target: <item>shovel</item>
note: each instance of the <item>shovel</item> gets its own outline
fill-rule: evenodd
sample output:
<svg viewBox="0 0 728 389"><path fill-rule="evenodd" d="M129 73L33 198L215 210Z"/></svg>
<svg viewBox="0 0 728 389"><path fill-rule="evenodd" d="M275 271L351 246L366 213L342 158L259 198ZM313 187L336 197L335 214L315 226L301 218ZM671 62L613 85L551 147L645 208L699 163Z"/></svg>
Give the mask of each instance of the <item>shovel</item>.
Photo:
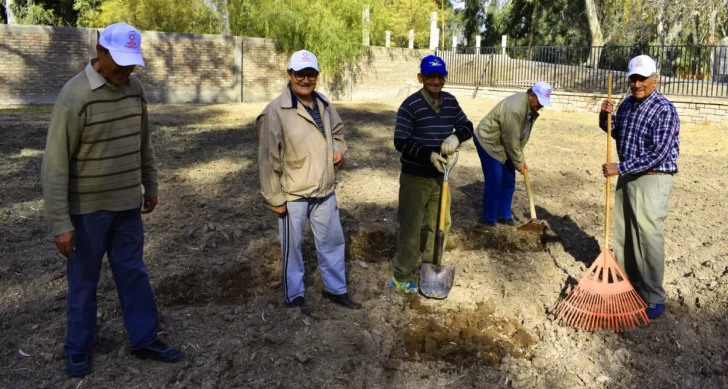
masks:
<svg viewBox="0 0 728 389"><path fill-rule="evenodd" d="M458 159L459 152L456 152L454 160L448 165L442 164L444 169L444 174L438 211L438 222L435 240L433 258L433 263L423 263L420 268L419 276L420 284L419 286L421 294L428 298L441 299L446 299L454 284L455 267L441 264L442 257L444 250L444 243L446 211L446 206L449 194L449 186L448 179L450 171L455 165Z"/></svg>
<svg viewBox="0 0 728 389"><path fill-rule="evenodd" d="M536 216L535 208L529 180L528 169L524 167L523 174L527 193L528 201L529 199L530 215L531 219L526 223L518 227L517 230L520 231L532 232L541 234L545 231L546 225L538 220Z"/></svg>

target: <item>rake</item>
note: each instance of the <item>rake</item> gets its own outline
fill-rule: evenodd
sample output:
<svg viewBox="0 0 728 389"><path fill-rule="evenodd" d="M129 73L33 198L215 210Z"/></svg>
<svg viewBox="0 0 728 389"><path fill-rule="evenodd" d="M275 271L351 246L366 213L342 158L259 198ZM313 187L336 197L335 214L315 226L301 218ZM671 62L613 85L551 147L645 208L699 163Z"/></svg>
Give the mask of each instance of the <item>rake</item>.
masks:
<svg viewBox="0 0 728 389"><path fill-rule="evenodd" d="M650 323L646 313L647 305L634 289L609 248L610 218L610 177L606 177L605 241L601 253L582 277L577 285L558 305L555 310L556 317L567 325L586 331L609 330L615 332L620 332ZM612 115L609 113L607 127L607 163L611 162L611 139ZM612 90L612 75L609 73L607 82L608 88L608 99L611 100Z"/></svg>

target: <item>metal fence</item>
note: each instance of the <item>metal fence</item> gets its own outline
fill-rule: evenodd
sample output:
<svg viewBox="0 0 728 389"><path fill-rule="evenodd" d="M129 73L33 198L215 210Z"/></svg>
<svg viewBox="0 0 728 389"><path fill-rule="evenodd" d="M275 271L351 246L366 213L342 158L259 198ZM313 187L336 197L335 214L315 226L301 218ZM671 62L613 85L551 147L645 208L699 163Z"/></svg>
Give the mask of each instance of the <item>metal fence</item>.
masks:
<svg viewBox="0 0 728 389"><path fill-rule="evenodd" d="M607 74L614 74L613 94L627 93L629 89L626 73L629 60L635 56L642 54L650 55L657 63L660 76L659 91L664 94L710 97L728 97L728 46L660 46L638 47L629 46L571 47L536 46L532 47L491 47L475 48L461 47L449 50L438 50L437 54L447 62L449 74L448 84L482 87L526 88L538 81L547 81L558 90L597 93L606 93Z"/></svg>

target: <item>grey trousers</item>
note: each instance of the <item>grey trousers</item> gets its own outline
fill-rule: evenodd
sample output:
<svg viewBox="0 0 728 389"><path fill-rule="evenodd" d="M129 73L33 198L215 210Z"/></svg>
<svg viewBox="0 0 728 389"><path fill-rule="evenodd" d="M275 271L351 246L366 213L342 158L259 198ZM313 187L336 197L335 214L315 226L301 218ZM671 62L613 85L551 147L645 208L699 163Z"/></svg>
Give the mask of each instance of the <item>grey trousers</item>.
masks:
<svg viewBox="0 0 728 389"><path fill-rule="evenodd" d="M614 217L614 254L636 290L647 304L664 304L667 297L663 285L665 258L663 225L668 212L668 203L673 187L673 175L635 175L633 176L620 176L617 182Z"/></svg>
<svg viewBox="0 0 728 389"><path fill-rule="evenodd" d="M287 213L279 218L279 231L281 243L282 263L282 283L285 301L289 303L297 297L303 296L305 291L304 280L304 265L302 253L302 243L303 233L306 221L310 221L315 241L319 267L321 273L324 289L328 292L337 295L347 293L347 288L345 272L345 239L340 221L338 208L335 193L323 198L313 198L287 202Z"/></svg>

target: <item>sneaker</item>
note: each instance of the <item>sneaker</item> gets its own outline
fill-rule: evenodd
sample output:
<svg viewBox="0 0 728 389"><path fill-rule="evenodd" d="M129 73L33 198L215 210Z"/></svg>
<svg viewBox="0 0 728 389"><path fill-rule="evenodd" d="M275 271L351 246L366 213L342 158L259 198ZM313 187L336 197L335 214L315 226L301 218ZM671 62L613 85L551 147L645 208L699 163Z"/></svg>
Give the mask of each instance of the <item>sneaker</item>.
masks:
<svg viewBox="0 0 728 389"><path fill-rule="evenodd" d="M290 304L289 302L289 307L298 307L303 315L311 315L311 310L303 296L299 296L293 299Z"/></svg>
<svg viewBox="0 0 728 389"><path fill-rule="evenodd" d="M664 311L664 304L649 304L647 310L646 308L646 313L649 319L655 319L662 315Z"/></svg>
<svg viewBox="0 0 728 389"><path fill-rule="evenodd" d="M362 305L350 298L350 296L346 293L340 294L338 295L330 293L325 290L322 293L323 297L335 303L350 309L361 309Z"/></svg>
<svg viewBox="0 0 728 389"><path fill-rule="evenodd" d="M512 218L508 219L498 219L496 223L503 224L510 226L516 226L516 223L514 219Z"/></svg>
<svg viewBox="0 0 728 389"><path fill-rule="evenodd" d="M132 355L139 359L150 359L162 362L170 363L179 361L182 357L182 351L177 347L169 345L158 340L151 344L138 350L131 350Z"/></svg>
<svg viewBox="0 0 728 389"><path fill-rule="evenodd" d="M414 281L398 282L393 276L389 283L390 286L394 288L399 292L402 292L406 294L416 294L418 291L418 286Z"/></svg>
<svg viewBox="0 0 728 389"><path fill-rule="evenodd" d="M90 373L90 359L88 354L78 354L67 357L66 366L66 372L69 377L84 377Z"/></svg>
<svg viewBox="0 0 728 389"><path fill-rule="evenodd" d="M492 222L481 220L480 223L483 227L488 228L494 228L496 227L496 223L494 222Z"/></svg>

